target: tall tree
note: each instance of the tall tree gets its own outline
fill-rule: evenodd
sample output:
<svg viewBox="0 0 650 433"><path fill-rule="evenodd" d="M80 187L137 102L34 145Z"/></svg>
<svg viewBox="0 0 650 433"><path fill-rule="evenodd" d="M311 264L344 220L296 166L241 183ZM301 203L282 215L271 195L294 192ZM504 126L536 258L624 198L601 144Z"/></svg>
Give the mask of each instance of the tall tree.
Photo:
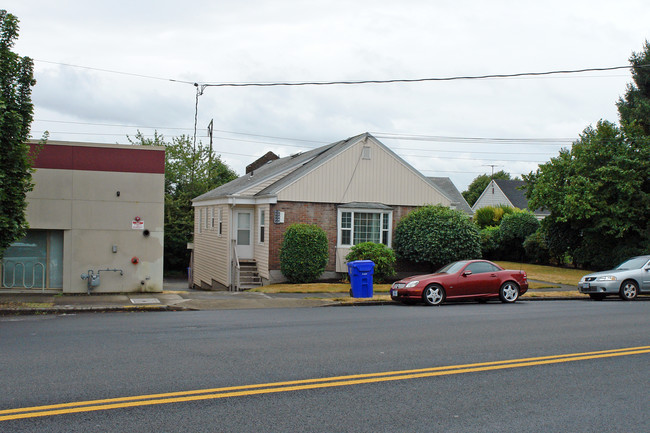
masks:
<svg viewBox="0 0 650 433"><path fill-rule="evenodd" d="M27 142L33 117L33 106L31 102L31 88L36 84L33 75L33 61L27 57L21 57L12 51L13 45L19 34L18 18L4 10L0 10L0 258L11 243L24 236L28 226L25 213L26 207L26 195L33 187L31 175L31 164Z"/></svg>
<svg viewBox="0 0 650 433"><path fill-rule="evenodd" d="M650 129L650 85L650 45L646 41L644 53L633 54L630 60L632 64L634 83L628 85L626 95L618 101L621 126L602 120L593 127L586 128L571 148L561 150L558 156L541 165L535 173L524 176L529 185L527 193L530 207L535 208L544 207L552 213L542 225L552 240L553 253L557 255L568 252L572 255L576 263L587 267L606 268L630 255L650 252Z"/></svg>
<svg viewBox="0 0 650 433"><path fill-rule="evenodd" d="M510 180L511 178L510 174L502 170L497 172L492 175L483 174L476 177L468 187L468 189L461 193L470 206L474 205L492 179L497 179Z"/></svg>
<svg viewBox="0 0 650 433"><path fill-rule="evenodd" d="M164 137L156 132L153 138L147 138L139 130L134 138L128 138L131 144L165 146L165 171L164 264L165 272L184 270L189 264L189 252L186 245L193 239L194 222L193 211L190 200L236 178L236 173L232 170L208 147L199 142L194 149L192 138L184 135L172 138L171 142L165 141Z"/></svg>

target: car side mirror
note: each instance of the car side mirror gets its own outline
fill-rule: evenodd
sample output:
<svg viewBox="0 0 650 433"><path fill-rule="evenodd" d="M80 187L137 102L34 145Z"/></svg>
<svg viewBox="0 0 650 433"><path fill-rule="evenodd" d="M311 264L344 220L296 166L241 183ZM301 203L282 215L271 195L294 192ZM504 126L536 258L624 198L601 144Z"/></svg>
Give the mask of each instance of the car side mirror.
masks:
<svg viewBox="0 0 650 433"><path fill-rule="evenodd" d="M464 276L464 277L472 275L472 271L468 271L470 270L463 272L462 276Z"/></svg>

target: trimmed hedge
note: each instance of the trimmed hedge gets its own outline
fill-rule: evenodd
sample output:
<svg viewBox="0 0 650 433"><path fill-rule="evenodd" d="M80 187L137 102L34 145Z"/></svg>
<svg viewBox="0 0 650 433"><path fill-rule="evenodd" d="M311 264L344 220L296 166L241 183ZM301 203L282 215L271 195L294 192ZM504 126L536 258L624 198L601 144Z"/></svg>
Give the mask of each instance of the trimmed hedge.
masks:
<svg viewBox="0 0 650 433"><path fill-rule="evenodd" d="M428 262L435 267L440 266L453 261L480 257L481 251L480 237L478 229L463 212L437 205L435 206L425 206L410 213L399 222L395 230L393 246L398 258L418 263Z"/></svg>
<svg viewBox="0 0 650 433"><path fill-rule="evenodd" d="M345 258L347 262L358 260L372 260L375 264L373 280L379 282L383 282L396 275L395 268L396 257L394 252L384 244L379 244L371 242L365 242L353 246Z"/></svg>
<svg viewBox="0 0 650 433"><path fill-rule="evenodd" d="M282 274L292 283L303 283L314 282L321 276L324 271L329 259L328 242L326 232L319 226L299 223L290 225L285 232L280 251L280 266Z"/></svg>

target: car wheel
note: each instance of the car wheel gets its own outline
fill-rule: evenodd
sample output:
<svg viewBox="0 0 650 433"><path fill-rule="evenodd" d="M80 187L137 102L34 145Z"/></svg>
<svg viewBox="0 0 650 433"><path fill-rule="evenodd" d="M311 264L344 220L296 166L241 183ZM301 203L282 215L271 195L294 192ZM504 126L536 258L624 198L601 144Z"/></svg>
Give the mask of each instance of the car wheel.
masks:
<svg viewBox="0 0 650 433"><path fill-rule="evenodd" d="M632 280L627 280L622 283L620 288L619 295L622 300L630 301L636 298L639 290L638 286L636 282Z"/></svg>
<svg viewBox="0 0 650 433"><path fill-rule="evenodd" d="M589 296L592 300L597 301L602 301L606 296L607 295L601 294L589 294Z"/></svg>
<svg viewBox="0 0 650 433"><path fill-rule="evenodd" d="M499 291L499 297L502 303L514 303L518 299L519 295L519 286L513 282L509 281L504 283L503 283Z"/></svg>
<svg viewBox="0 0 650 433"><path fill-rule="evenodd" d="M444 301L445 295L445 291L441 286L437 285L432 285L425 288L423 292L423 299L426 304L432 306L440 305Z"/></svg>

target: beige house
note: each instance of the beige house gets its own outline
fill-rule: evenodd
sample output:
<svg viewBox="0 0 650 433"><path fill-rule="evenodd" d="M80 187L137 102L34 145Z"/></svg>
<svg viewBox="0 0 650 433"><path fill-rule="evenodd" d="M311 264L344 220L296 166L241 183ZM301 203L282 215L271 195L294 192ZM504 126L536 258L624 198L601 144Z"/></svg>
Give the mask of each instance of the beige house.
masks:
<svg viewBox="0 0 650 433"><path fill-rule="evenodd" d="M472 207L473 212L483 207L504 205L524 210L528 210L528 200L525 195L526 183L521 180L515 180L493 179L488 185ZM549 212L541 209L532 211L539 221L550 214Z"/></svg>
<svg viewBox="0 0 650 433"><path fill-rule="evenodd" d="M323 278L331 278L347 271L345 257L353 245L366 241L379 242L391 246L393 231L398 221L411 210L426 204L454 205L453 201L437 186L370 134L366 133L306 152L279 159L272 158L260 167L233 181L192 200L195 211L193 285L209 289L227 288L236 290L262 284L281 282L284 278L280 271L279 250L285 229L293 223L314 223L326 231L329 241L329 261Z"/></svg>
<svg viewBox="0 0 650 433"><path fill-rule="evenodd" d="M0 272L1 290L25 290L72 293L141 292L162 292L163 258L164 174L165 148L149 146L132 146L63 142L48 142L40 151L35 161L34 188L28 195L27 218L30 228L26 237L16 242L5 251Z"/></svg>

